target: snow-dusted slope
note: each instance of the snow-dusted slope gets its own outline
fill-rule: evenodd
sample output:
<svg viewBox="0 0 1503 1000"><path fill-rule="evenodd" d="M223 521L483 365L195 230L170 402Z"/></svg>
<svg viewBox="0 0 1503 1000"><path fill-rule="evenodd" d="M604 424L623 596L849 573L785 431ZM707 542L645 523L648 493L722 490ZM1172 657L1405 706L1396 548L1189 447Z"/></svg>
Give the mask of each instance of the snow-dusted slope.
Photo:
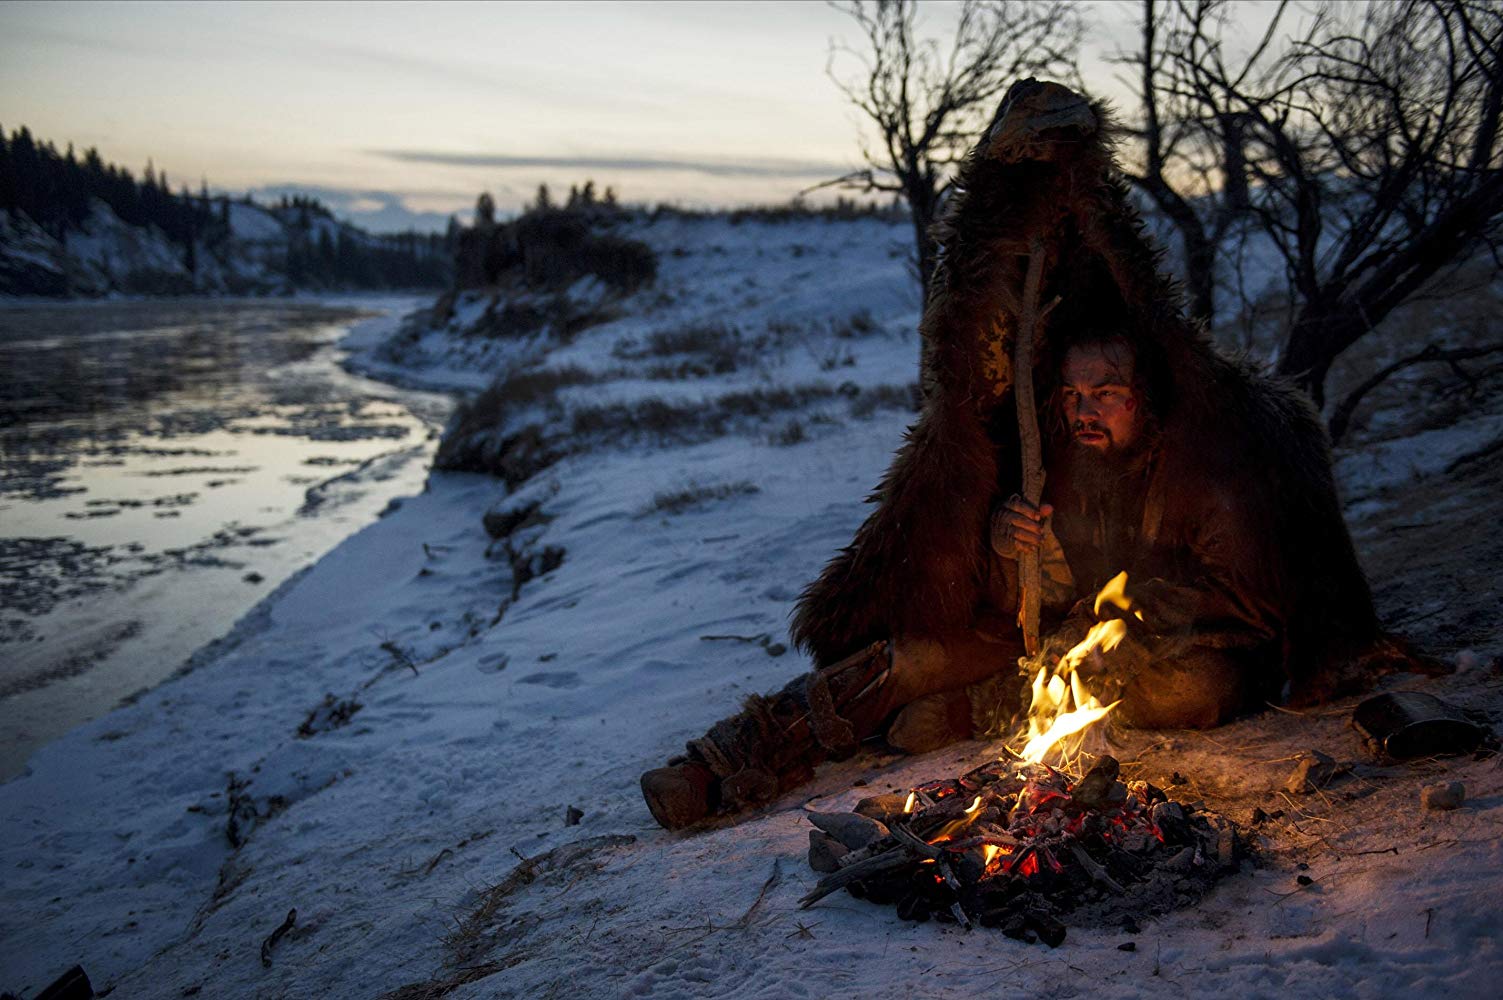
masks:
<svg viewBox="0 0 1503 1000"><path fill-rule="evenodd" d="M0 295L95 296L110 294L287 294L296 290L288 269L289 249L295 245L337 244L341 237L363 247L379 245L379 238L325 216L312 213L303 229L296 210L280 210L243 202L228 202L228 231L195 240L192 254L153 225L134 225L123 222L104 201L95 198L82 225L58 238L40 228L22 213L0 210Z"/></svg>
<svg viewBox="0 0 1503 1000"><path fill-rule="evenodd" d="M847 808L859 795L954 773L997 751L974 742L917 760L862 756L823 770L813 786L738 824L684 837L658 830L638 796L637 777L740 702L808 668L794 651L775 656L795 594L852 534L911 414L901 405L916 368L918 299L905 267L905 227L878 223L757 225L681 218L640 232L666 253L660 281L566 344L485 342L457 326L408 336L372 366L407 360L406 377L474 389L488 379L487 360L556 373L556 393L519 397L503 412L509 425L585 429L590 444L536 474L512 496L492 477L446 473L268 599L185 675L38 753L28 776L0 788L0 987L33 992L76 960L118 996L375 997L412 983L408 996L898 997L995 995L1270 996L1488 995L1503 967L1495 918L1503 775L1492 760L1361 773L1352 795L1287 804L1275 794L1298 748L1357 756L1343 716L1266 715L1207 735L1131 733L1119 755L1159 782L1182 770L1199 794L1248 823L1254 804L1281 815L1252 830L1266 860L1223 885L1200 907L1127 932L1078 929L1055 951L986 932L904 923L893 912L837 895L804 912L795 903L811 884L801 803ZM1474 802L1455 814L1418 814L1415 787L1443 775L1465 778ZM504 540L486 536L485 512L538 509ZM1496 689L1473 673L1456 690L1496 709ZM734 343L679 335L709 323L735 328ZM261 945L295 908L295 925L261 961ZM1308 862L1315 883L1301 890L1294 865Z"/></svg>

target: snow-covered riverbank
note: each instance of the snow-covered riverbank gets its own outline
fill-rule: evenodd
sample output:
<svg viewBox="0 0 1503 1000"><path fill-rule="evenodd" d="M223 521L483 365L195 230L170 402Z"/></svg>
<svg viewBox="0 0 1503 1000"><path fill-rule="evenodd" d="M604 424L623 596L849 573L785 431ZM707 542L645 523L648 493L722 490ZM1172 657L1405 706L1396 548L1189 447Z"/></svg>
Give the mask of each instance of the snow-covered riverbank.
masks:
<svg viewBox="0 0 1503 1000"><path fill-rule="evenodd" d="M279 589L181 677L43 749L26 777L0 787L0 987L31 994L75 961L120 997L248 996L412 997L1154 995L1378 996L1400 991L1488 996L1503 967L1493 903L1503 869L1503 773L1492 759L1360 771L1332 797L1284 804L1277 793L1298 749L1361 759L1341 706L1305 718L1273 713L1204 735L1127 733L1119 756L1163 784L1176 769L1194 781L1179 797L1200 796L1247 824L1255 806L1281 815L1250 829L1264 855L1200 906L1151 923L1140 933L1075 929L1057 951L984 932L901 922L892 910L834 896L805 912L795 902L808 889L806 798L827 809L974 765L996 749L975 742L914 760L864 756L822 770L815 784L741 823L681 838L656 828L640 799L636 779L751 693L775 687L808 667L786 644L786 616L798 591L851 535L907 424L919 302L906 271L904 226L874 222L729 225L724 219L670 219L644 232L664 257L660 282L566 345L509 345L511 364L532 366L529 395L514 388L507 425L582 443L509 495L498 478L446 472ZM457 328L421 337L408 377L475 388L483 346ZM1497 712L1499 682L1482 666L1427 686ZM1420 813L1416 789L1443 776L1467 781L1471 803L1453 814ZM1381 557L1385 520L1430 480L1369 497L1364 530ZM503 538L488 535L484 514L533 507ZM262 942L296 909L295 923L262 960ZM1316 881L1304 891L1294 880L1301 862ZM1484 495L1489 481L1444 482Z"/></svg>

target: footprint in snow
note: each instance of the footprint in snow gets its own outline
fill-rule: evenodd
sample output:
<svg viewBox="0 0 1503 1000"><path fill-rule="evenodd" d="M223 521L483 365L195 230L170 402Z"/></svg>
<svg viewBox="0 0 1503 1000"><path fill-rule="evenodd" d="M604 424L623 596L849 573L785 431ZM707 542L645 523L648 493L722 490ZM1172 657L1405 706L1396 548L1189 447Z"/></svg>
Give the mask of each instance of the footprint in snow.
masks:
<svg viewBox="0 0 1503 1000"><path fill-rule="evenodd" d="M539 685L556 689L565 689L577 687L580 682L577 673L570 671L562 671L558 672L543 672L533 673L519 678L518 683Z"/></svg>

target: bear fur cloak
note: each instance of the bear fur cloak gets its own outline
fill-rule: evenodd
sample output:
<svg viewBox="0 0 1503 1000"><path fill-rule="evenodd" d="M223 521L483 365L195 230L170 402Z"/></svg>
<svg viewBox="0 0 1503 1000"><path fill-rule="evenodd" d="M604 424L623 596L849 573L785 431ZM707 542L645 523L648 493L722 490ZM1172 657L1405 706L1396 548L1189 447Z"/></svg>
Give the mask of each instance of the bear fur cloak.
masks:
<svg viewBox="0 0 1503 1000"><path fill-rule="evenodd" d="M939 637L972 627L988 593L990 513L1006 496L1021 492L1021 449L1013 390L1015 378L1032 378L1037 401L1047 401L1056 387L1059 355L1048 343L1075 324L1128 331L1142 362L1146 350L1168 384L1157 387L1153 408L1162 416L1162 447L1187 469L1186 483L1231 476L1253 510L1280 593L1282 678L1297 703L1335 694L1343 666L1364 655L1381 637L1370 594L1341 514L1324 426L1303 392L1215 349L1203 328L1187 319L1178 287L1163 274L1114 160L1110 113L1059 85L1027 80L1011 87L987 132L965 160L937 234L942 251L921 323L923 408L871 501L876 506L852 540L803 593L793 614L792 638L823 667L875 641L893 636ZM1045 247L1042 301L1060 300L1038 330L1031 372L1013 372L1014 342L1020 323L1006 303L1018 301L1035 239Z"/></svg>

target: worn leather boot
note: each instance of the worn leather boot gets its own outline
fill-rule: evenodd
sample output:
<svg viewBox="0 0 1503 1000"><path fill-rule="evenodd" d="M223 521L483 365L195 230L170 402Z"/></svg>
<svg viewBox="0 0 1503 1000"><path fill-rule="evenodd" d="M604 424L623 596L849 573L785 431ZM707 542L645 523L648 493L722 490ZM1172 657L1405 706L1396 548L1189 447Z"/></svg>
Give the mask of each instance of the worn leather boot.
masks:
<svg viewBox="0 0 1503 1000"><path fill-rule="evenodd" d="M641 778L641 786L644 798L653 817L663 827L671 830L684 828L702 820L719 806L719 784L708 767L696 762L682 760L678 763L646 771Z"/></svg>
<svg viewBox="0 0 1503 1000"><path fill-rule="evenodd" d="M750 696L742 712L717 723L703 736L688 743L688 753L642 775L642 794L654 818L665 828L675 830L690 826L716 812L729 812L758 805L812 777L814 765L830 759L843 759L854 753L861 740L873 734L889 709L884 686L891 674L889 643L878 642L838 663L796 678L772 697Z"/></svg>

